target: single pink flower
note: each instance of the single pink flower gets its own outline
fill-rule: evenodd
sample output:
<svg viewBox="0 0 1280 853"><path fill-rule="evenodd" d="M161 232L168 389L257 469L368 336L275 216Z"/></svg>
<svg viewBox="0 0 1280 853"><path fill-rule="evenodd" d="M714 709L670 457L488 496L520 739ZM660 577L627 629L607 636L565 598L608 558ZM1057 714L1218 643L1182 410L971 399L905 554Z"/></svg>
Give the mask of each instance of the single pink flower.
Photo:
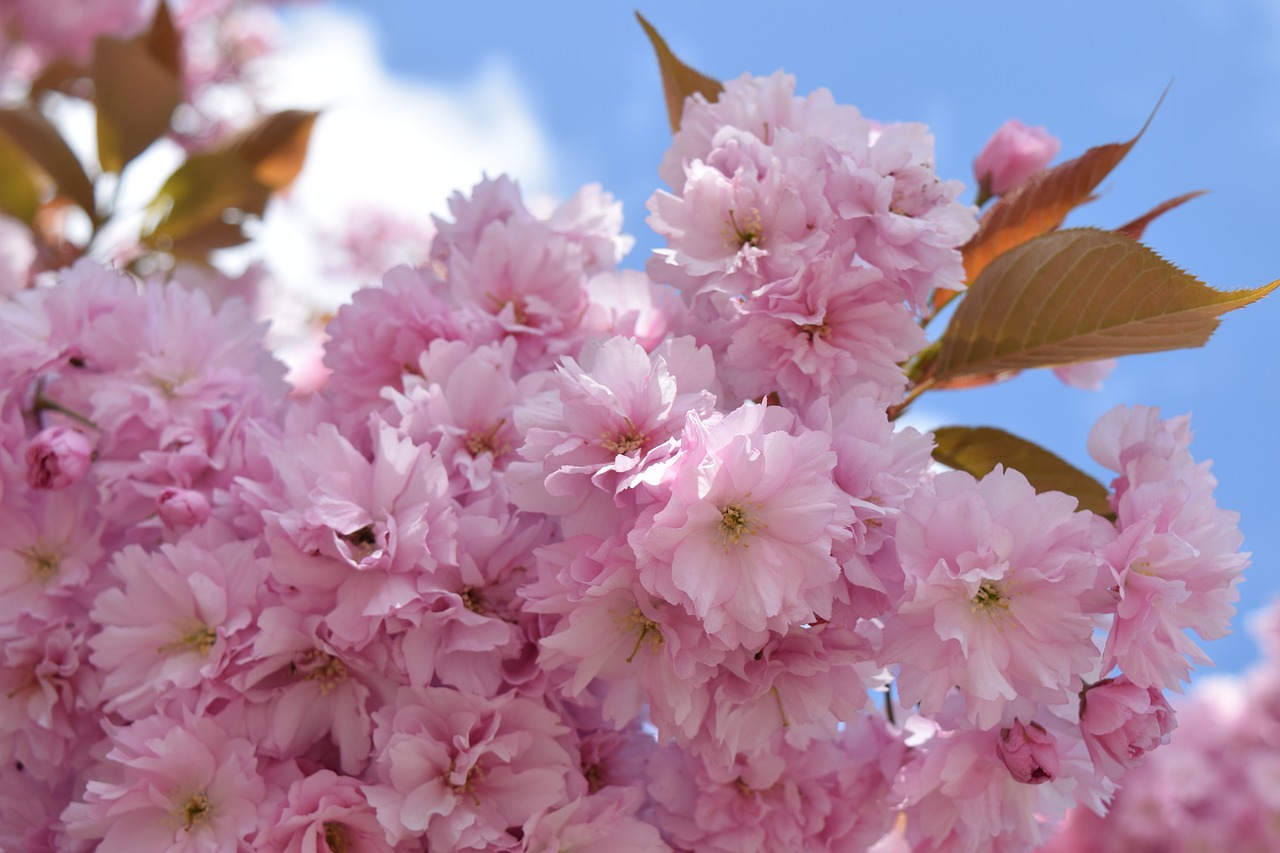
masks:
<svg viewBox="0 0 1280 853"><path fill-rule="evenodd" d="M1057 776L1059 764L1056 738L1035 721L1024 725L1021 720L1014 720L1013 725L1000 730L996 746L998 755L1016 781L1031 784L1040 784L1051 781Z"/></svg>
<svg viewBox="0 0 1280 853"><path fill-rule="evenodd" d="M1125 675L1115 679L1108 679L1090 687L1081 697L1080 722L1085 742L1099 772L1117 779L1129 768L1136 766L1145 754L1163 744L1167 744L1176 725L1175 713L1158 688L1136 686Z"/></svg>
<svg viewBox="0 0 1280 853"><path fill-rule="evenodd" d="M80 431L66 427L58 426L43 430L31 439L26 448L25 457L27 464L27 482L33 488L51 489L65 487L81 480L87 472L93 456L93 446L89 439Z"/></svg>
<svg viewBox="0 0 1280 853"><path fill-rule="evenodd" d="M1061 142L1042 127L1029 127L1016 119L1009 119L994 133L974 160L974 173L979 183L979 196L983 200L991 196L1001 195L1016 187L1032 175L1046 168L1059 151Z"/></svg>

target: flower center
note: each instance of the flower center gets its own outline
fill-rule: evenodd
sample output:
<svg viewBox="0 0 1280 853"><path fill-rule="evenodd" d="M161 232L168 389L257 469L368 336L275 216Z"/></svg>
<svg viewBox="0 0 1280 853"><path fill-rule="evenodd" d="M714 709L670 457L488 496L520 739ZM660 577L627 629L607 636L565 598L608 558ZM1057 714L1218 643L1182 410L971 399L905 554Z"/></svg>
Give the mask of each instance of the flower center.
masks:
<svg viewBox="0 0 1280 853"><path fill-rule="evenodd" d="M664 639L657 623L643 614L637 607L622 618L624 632L638 631L636 641L630 654L625 661L629 663L634 660L646 638L650 640L650 649L655 650L663 643Z"/></svg>
<svg viewBox="0 0 1280 853"><path fill-rule="evenodd" d="M825 339L829 337L831 332L830 326L825 317L820 324L804 324L800 326L801 331L805 334L810 342L817 338Z"/></svg>
<svg viewBox="0 0 1280 853"><path fill-rule="evenodd" d="M193 620L189 620L178 625L180 634L179 638L165 645L159 647L158 651L163 654L179 654L194 651L203 656L207 656L217 640L217 635L214 629Z"/></svg>
<svg viewBox="0 0 1280 853"><path fill-rule="evenodd" d="M341 534L337 537L346 543L350 547L352 559L356 562L360 562L372 555L377 549L377 539L372 524L368 524L348 534Z"/></svg>
<svg viewBox="0 0 1280 853"><path fill-rule="evenodd" d="M477 781L483 777L483 772L478 765L473 765L469 768L461 782L457 781L460 775L457 769L456 757L451 760L449 769L443 775L443 780L446 786L454 793L459 796L468 795L477 807L481 804L474 786Z"/></svg>
<svg viewBox="0 0 1280 853"><path fill-rule="evenodd" d="M513 319L516 324L522 326L529 326L530 318L523 300L519 299L504 299L492 293L488 293L487 296L493 307L492 314L501 314L507 305L512 305Z"/></svg>
<svg viewBox="0 0 1280 853"><path fill-rule="evenodd" d="M731 546L738 545L743 536L749 536L758 533L763 525L750 513L750 505L742 502L735 502L720 508L721 520L718 526L718 536L720 544L727 550Z"/></svg>
<svg viewBox="0 0 1280 853"><path fill-rule="evenodd" d="M982 611L993 617L1008 611L1009 607L1009 600L994 581L984 581L972 599L973 611Z"/></svg>
<svg viewBox="0 0 1280 853"><path fill-rule="evenodd" d="M340 659L318 649L312 649L294 659L290 665L291 673L299 678L317 683L322 694L327 694L337 685L343 682L347 676L346 666Z"/></svg>
<svg viewBox="0 0 1280 853"><path fill-rule="evenodd" d="M349 853L354 849L348 828L345 824L334 821L326 821L323 825L325 843L331 853Z"/></svg>
<svg viewBox="0 0 1280 853"><path fill-rule="evenodd" d="M176 811L177 818L185 824L184 830L188 832L199 825L204 825L208 823L212 814L212 807L205 793L194 793Z"/></svg>
<svg viewBox="0 0 1280 853"><path fill-rule="evenodd" d="M56 575L60 566L60 557L57 552L44 550L43 546L33 546L32 550L19 552L25 558L34 578L41 582L46 582Z"/></svg>
<svg viewBox="0 0 1280 853"><path fill-rule="evenodd" d="M740 249L746 246L758 247L761 241L763 229L762 218L759 210L753 207L739 221L734 210L730 209L728 223L732 231L732 237L727 230L725 236L726 242L731 248Z"/></svg>
<svg viewBox="0 0 1280 853"><path fill-rule="evenodd" d="M616 454L623 455L631 453L644 447L648 439L647 435L635 425L631 418L626 418L624 428L612 433L605 431L601 436L601 446Z"/></svg>
<svg viewBox="0 0 1280 853"><path fill-rule="evenodd" d="M497 433L505 424L505 418L499 420L488 429L484 431L471 431L464 438L464 444L469 454L474 458L484 453L488 453L497 458L509 448L497 439Z"/></svg>

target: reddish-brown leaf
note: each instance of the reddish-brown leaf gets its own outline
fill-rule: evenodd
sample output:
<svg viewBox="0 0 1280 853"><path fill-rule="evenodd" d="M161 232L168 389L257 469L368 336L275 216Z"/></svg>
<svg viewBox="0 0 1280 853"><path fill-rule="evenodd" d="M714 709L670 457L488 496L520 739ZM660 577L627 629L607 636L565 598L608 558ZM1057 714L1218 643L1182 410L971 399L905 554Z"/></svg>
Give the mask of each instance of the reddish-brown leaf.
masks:
<svg viewBox="0 0 1280 853"><path fill-rule="evenodd" d="M686 98L695 93L701 93L708 102L714 102L723 90L723 84L695 70L676 57L654 27L637 11L636 17L652 43L659 63L670 125L673 133L679 130Z"/></svg>
<svg viewBox="0 0 1280 853"><path fill-rule="evenodd" d="M228 147L252 167L255 179L268 188L278 191L288 187L301 171L311 135L318 113L298 110L288 110L266 116L259 123L230 143Z"/></svg>
<svg viewBox="0 0 1280 853"><path fill-rule="evenodd" d="M978 478L985 476L999 464L1018 471L1025 476L1037 492L1059 491L1076 498L1080 508L1107 517L1113 517L1108 501L1108 489L1095 479L1054 454L1031 442L999 429L988 427L944 427L934 431L935 445L933 456L935 460L954 469L965 471Z"/></svg>
<svg viewBox="0 0 1280 853"><path fill-rule="evenodd" d="M104 171L117 173L169 129L172 112L183 100L184 92L181 74L169 65L170 56L152 54L151 32L132 39L98 38L91 65L97 121L99 161ZM162 4L157 18L167 14Z"/></svg>
<svg viewBox="0 0 1280 853"><path fill-rule="evenodd" d="M1184 194L1168 200L1157 206L1143 215L1115 229L1117 233L1121 233L1135 240L1141 239L1147 227L1157 218L1167 212L1193 199L1206 194L1208 190L1199 190Z"/></svg>
<svg viewBox="0 0 1280 853"><path fill-rule="evenodd" d="M1217 326L1219 315L1254 302L1280 286L1280 280L1256 288L1225 292L1216 290L1172 265L1139 242L1113 232L1090 229L1075 229L1042 235L1011 250L995 260L970 287L941 340L940 351L931 376L936 383L1001 371L1076 363L1135 353L1151 352L1204 345Z"/></svg>
<svg viewBox="0 0 1280 853"><path fill-rule="evenodd" d="M1029 240L1057 229L1071 210L1091 198L1094 190L1120 162L1142 136L1155 114L1154 110L1143 127L1132 140L1092 148L1079 157L1032 176L996 202L982 218L978 231L962 249L967 281L973 282L992 261L1003 253Z"/></svg>

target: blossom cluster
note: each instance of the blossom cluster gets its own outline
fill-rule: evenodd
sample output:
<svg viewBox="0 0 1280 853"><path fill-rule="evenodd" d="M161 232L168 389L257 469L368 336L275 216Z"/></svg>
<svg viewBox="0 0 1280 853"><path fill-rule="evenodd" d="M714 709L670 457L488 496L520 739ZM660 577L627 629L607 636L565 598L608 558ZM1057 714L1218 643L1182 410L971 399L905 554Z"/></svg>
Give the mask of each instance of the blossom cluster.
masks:
<svg viewBox="0 0 1280 853"><path fill-rule="evenodd" d="M1153 853L1170 850L1227 849L1241 853L1267 853L1280 847L1280 827L1275 820L1280 804L1277 793L1280 776L1280 602L1260 611L1254 627L1263 649L1263 660L1243 676L1210 678L1198 683L1189 696L1176 704L1181 723L1168 746L1130 772L1105 817L1081 810L1070 814L1061 831L1043 848L1043 853Z"/></svg>
<svg viewBox="0 0 1280 853"><path fill-rule="evenodd" d="M668 244L643 273L618 269L627 248L619 204L588 186L543 219L529 212L512 180L497 178L453 198L422 266L397 268L353 298L329 324L324 389L288 399L283 375L241 299L157 278L141 281L85 261L0 305L0 848L25 850L504 851L1017 850L1030 848L1074 804L1100 810L1126 771L1167 738L1175 718L1165 699L1205 657L1186 632L1210 639L1225 633L1244 563L1235 515L1215 506L1210 468L1191 457L1189 423L1140 407L1113 410L1092 429L1088 450L1115 475L1110 519L1000 466L981 479L931 465L932 437L888 419L908 384L902 364L926 344L917 313L933 290L962 288L961 246L976 229L976 215L933 170L931 137L922 125L879 125L782 75L732 80L716 103L688 100L649 219Z"/></svg>

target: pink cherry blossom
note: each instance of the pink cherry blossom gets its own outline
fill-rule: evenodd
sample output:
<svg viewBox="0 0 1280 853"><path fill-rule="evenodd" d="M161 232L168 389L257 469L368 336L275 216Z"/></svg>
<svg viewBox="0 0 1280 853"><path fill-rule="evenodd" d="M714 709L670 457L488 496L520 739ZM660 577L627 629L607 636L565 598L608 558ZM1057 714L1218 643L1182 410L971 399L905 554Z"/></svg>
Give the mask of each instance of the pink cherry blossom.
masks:
<svg viewBox="0 0 1280 853"><path fill-rule="evenodd" d="M1167 743L1176 725L1174 712L1159 690L1153 687L1141 688L1124 677L1102 681L1088 688L1081 696L1081 727L1086 744L1099 772L1118 779L1129 768L1136 766L1145 753Z"/></svg>
<svg viewBox="0 0 1280 853"><path fill-rule="evenodd" d="M973 168L983 196L1002 195L1015 188L1032 175L1048 166L1060 149L1060 141L1042 127L1030 127L1015 119L1009 119L994 133L974 160Z"/></svg>
<svg viewBox="0 0 1280 853"><path fill-rule="evenodd" d="M27 482L33 488L61 488L79 481L84 477L89 468L93 451L92 441L80 431L66 427L57 426L45 429L32 438L27 446L25 457L28 465Z"/></svg>

